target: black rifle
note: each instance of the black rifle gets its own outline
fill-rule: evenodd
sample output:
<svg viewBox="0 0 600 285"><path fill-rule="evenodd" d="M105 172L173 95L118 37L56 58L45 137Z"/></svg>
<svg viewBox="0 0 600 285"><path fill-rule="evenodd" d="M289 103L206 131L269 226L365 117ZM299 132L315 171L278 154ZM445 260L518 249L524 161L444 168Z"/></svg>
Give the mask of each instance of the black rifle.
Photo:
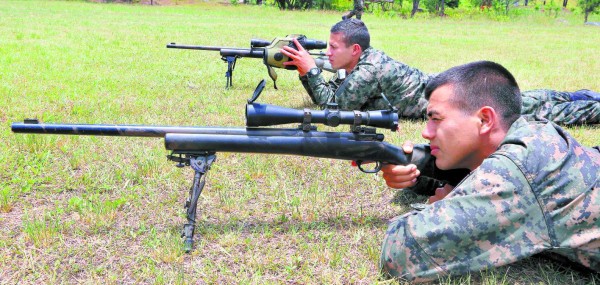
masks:
<svg viewBox="0 0 600 285"><path fill-rule="evenodd" d="M428 146L416 144L412 154L405 154L402 149L384 141L384 135L376 132L376 128L383 128L395 131L398 127L398 117L397 110L391 106L389 110L365 111L339 111L334 104L323 110L299 110L264 104L254 103L266 83L262 80L246 106L246 128L173 126L121 125L98 124L43 124L34 119L28 119L21 123L12 123L11 130L16 133L54 134L63 135L122 136L139 137L164 137L165 147L172 152L166 158L177 163L177 167L191 166L195 173L189 196L185 204L187 223L183 226L184 248L187 252L192 251L197 203L205 183L205 175L215 160L217 152L226 152L283 154L347 160L355 161L361 171L367 173L377 173L384 163L405 165L412 161L429 161L430 153ZM350 125L350 132L319 132L314 124L322 124L333 127L341 125ZM263 127L291 123L299 123L298 128L267 128ZM363 168L363 162L376 162L370 170ZM420 169L425 166L416 165Z"/></svg>
<svg viewBox="0 0 600 285"><path fill-rule="evenodd" d="M295 37L306 50L323 49L327 48L327 43L322 41L308 39L303 35L289 35L282 38L276 38L272 41L257 39L251 39L250 48L241 48L210 46L184 45L173 43L167 44L166 48L187 49L198 50L219 51L223 61L227 63L226 80L226 88L232 86L232 79L233 73L237 59L243 57L258 58L262 58L270 77L274 83L274 88L277 89L276 85L277 75L273 67L291 70L297 69L297 66L286 66L282 64L290 59L279 51L285 46L288 46L297 49L293 41ZM324 53L319 52L310 54L320 56L315 58L315 62L319 68L332 72L335 72Z"/></svg>

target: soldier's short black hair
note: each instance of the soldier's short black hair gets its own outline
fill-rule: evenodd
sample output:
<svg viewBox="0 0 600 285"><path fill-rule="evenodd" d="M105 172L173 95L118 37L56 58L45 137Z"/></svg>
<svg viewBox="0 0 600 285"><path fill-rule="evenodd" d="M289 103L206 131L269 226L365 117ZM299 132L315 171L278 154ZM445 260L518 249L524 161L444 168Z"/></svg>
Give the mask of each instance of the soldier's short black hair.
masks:
<svg viewBox="0 0 600 285"><path fill-rule="evenodd" d="M359 45L363 51L370 47L370 35L366 26L361 20L353 18L343 20L337 23L331 28L330 33L341 33L346 46L349 46L355 44Z"/></svg>
<svg viewBox="0 0 600 285"><path fill-rule="evenodd" d="M519 118L522 106L522 100L519 87L513 75L505 68L497 63L489 61L478 61L451 68L437 75L427 85L425 91L425 97L428 101L432 92L445 85L452 86L454 94L452 101L464 111L471 113L485 106L489 106L495 109L499 113L502 118L504 127L507 128L515 121Z"/></svg>

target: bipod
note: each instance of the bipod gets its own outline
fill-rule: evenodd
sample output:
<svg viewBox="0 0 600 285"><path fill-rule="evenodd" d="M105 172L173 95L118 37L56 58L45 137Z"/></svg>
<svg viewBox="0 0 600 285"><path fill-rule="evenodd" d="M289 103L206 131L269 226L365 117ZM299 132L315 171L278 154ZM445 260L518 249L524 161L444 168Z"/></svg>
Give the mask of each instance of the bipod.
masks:
<svg viewBox="0 0 600 285"><path fill-rule="evenodd" d="M232 80L233 72L235 68L236 61L239 56L235 55L236 56L224 56L223 55L222 60L228 64L227 70L225 76L226 74L226 89L232 86Z"/></svg>
<svg viewBox="0 0 600 285"><path fill-rule="evenodd" d="M178 155L172 154L168 156L169 159L180 163L176 165L181 168L185 165L191 166L195 173L192 185L189 192L189 196L185 203L187 223L184 224L183 230L181 235L184 239L184 249L187 254L193 250L193 238L195 230L197 206L198 200L206 181L205 177L212 164L216 159L216 154L213 152L205 152L203 153L185 154L184 158L180 152Z"/></svg>

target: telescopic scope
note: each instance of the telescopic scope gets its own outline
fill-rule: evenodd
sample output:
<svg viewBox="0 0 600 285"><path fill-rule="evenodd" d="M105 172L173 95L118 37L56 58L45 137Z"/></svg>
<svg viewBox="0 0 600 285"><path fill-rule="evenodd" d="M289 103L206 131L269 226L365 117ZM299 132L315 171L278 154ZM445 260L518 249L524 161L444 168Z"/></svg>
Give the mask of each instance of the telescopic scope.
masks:
<svg viewBox="0 0 600 285"><path fill-rule="evenodd" d="M299 42L306 50L321 49L326 49L327 47L327 43L323 41L311 39L309 39L304 36L301 36L296 38ZM273 42L261 39L251 39L250 46L251 44L251 48L256 48L265 47L269 46ZM289 45L289 46L294 48L297 49L294 44L290 40Z"/></svg>
<svg viewBox="0 0 600 285"><path fill-rule="evenodd" d="M327 43L323 41L316 40L312 39L302 38L300 39L299 40L300 44L307 50L319 49L323 49L327 48Z"/></svg>
<svg viewBox="0 0 600 285"><path fill-rule="evenodd" d="M246 105L246 118L248 127L269 126L292 123L300 123L305 124L316 123L334 127L339 125L366 126L389 129L393 131L397 130L398 126L398 115L396 111L392 110L356 111L341 111L336 109L314 110L305 109L301 110L266 104L254 103Z"/></svg>

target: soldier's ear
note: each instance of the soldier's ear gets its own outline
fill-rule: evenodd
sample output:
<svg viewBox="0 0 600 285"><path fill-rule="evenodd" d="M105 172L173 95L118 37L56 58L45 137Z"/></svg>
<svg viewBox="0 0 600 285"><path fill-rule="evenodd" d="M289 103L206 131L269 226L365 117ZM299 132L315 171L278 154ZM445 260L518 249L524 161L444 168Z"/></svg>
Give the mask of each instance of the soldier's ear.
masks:
<svg viewBox="0 0 600 285"><path fill-rule="evenodd" d="M495 110L495 109L489 106L485 106L478 110L477 116L481 122L480 129L481 134L482 133L488 133L492 131L498 125L499 121L499 119Z"/></svg>
<svg viewBox="0 0 600 285"><path fill-rule="evenodd" d="M353 44L352 49L352 55L354 56L359 55L359 57L362 53L362 48L357 44Z"/></svg>

